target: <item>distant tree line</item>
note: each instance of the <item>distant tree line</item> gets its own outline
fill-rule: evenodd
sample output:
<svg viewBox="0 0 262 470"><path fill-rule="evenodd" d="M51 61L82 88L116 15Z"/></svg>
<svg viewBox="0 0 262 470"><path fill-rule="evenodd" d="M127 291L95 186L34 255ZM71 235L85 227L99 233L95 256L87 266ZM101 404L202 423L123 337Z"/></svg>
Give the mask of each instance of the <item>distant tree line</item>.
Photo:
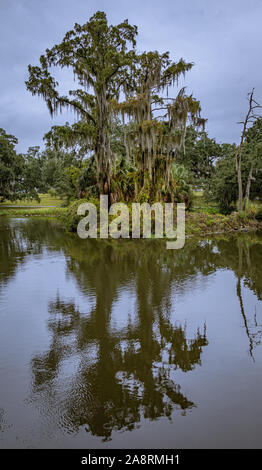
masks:
<svg viewBox="0 0 262 470"><path fill-rule="evenodd" d="M13 201L26 198L39 200L38 193L49 193L62 197L66 204L78 198L98 197L99 193L97 178L96 160L93 154L84 153L83 147L79 148L79 144L66 142L61 134L62 126L51 128L45 137L45 145L42 150L38 147L30 147L25 154L18 154L15 149L17 138L0 129L0 199ZM237 149L236 144L218 144L215 139L209 138L205 131L198 131L189 125L186 130L184 150L177 152L171 167L173 199L177 201L186 201L190 206L192 189L204 189L207 198L219 203L221 211L228 212L235 209L238 198L238 182L235 161ZM131 201L136 198L135 189L137 178L137 169L134 162L128 159L126 154L125 139L126 126L131 128L131 124L123 125L119 120L115 120L110 137L111 146L115 153L115 158L111 180L111 194L118 200ZM262 118L258 118L248 130L245 137L242 152L242 178L245 201L262 197ZM139 193L137 199L141 202L150 200L149 193L144 190ZM67 124L63 127L71 133L72 127ZM163 190L162 198L166 195Z"/></svg>

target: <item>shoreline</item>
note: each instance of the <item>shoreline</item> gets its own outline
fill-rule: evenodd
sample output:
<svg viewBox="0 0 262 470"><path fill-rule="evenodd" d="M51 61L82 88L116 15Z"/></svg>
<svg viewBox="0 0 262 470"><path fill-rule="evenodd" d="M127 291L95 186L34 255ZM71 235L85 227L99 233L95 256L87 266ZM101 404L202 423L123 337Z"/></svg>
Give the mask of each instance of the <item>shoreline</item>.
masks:
<svg viewBox="0 0 262 470"><path fill-rule="evenodd" d="M249 218L236 213L230 215L216 214L215 215L201 212L186 212L186 239L193 238L203 238L218 235L238 233L254 232L262 230L262 222L254 218ZM32 218L36 217L56 219L66 232L73 233L77 230L72 229L69 231L66 225L66 217L69 217L69 213L68 208L54 207L43 207L26 209L25 207L17 208L13 208L0 209L0 217L17 218ZM150 239L155 239L153 235ZM167 239L164 235L163 239Z"/></svg>

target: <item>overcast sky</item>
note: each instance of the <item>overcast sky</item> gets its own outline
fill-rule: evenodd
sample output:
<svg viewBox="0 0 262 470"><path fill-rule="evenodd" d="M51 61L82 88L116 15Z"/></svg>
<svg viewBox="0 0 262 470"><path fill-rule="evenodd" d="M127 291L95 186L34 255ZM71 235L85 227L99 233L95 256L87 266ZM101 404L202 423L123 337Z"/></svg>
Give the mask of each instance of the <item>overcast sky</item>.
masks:
<svg viewBox="0 0 262 470"><path fill-rule="evenodd" d="M29 146L42 145L42 138L52 125L75 120L66 110L61 116L51 120L46 105L41 98L34 97L27 91L24 83L27 78L27 64L37 65L41 54L48 48L61 41L66 31L72 28L75 22L82 24L99 9L105 11L110 23L116 24L127 18L131 24L137 24L139 33L137 43L139 51L158 50L162 52L169 50L173 59L182 58L195 62L195 66L188 74L181 86L187 85L188 89L201 103L203 117L208 118L207 129L210 137L215 137L218 142L239 142L240 125L236 124L243 116L247 107L246 95L251 88L255 86L255 99L262 103L261 59L262 33L262 0L99 0L0 0L0 62L1 66L0 83L0 127L17 136L19 140L18 151L25 151Z"/></svg>

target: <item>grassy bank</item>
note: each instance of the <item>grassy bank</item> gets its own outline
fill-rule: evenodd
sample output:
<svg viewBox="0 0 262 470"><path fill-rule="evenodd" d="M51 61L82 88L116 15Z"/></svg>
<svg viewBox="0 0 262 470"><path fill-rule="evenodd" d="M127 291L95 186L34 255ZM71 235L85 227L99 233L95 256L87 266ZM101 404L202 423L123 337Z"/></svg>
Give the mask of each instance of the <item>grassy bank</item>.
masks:
<svg viewBox="0 0 262 470"><path fill-rule="evenodd" d="M197 193L194 198L193 204L191 210L186 213L186 236L189 237L195 236L200 237L208 235L223 233L228 233L238 231L251 231L262 230L262 222L257 216L262 209L262 205L258 203L249 205L246 212L238 213L235 212L229 215L220 214L218 207L214 203L210 203L206 201L201 193ZM24 201L20 201L19 204L13 203L11 207L4 207L0 205L0 216L19 217L54 217L60 220L61 224L69 231L74 232L81 217L77 215L76 211L80 201L75 201L72 205L67 208L59 207L61 200L52 197L48 195L40 195L43 202L51 204L50 207L40 207L35 204L35 207L24 207ZM99 201L96 201L98 207Z"/></svg>
<svg viewBox="0 0 262 470"><path fill-rule="evenodd" d="M260 215L262 212L262 204L258 201L249 203L246 210L239 213L234 211L232 214L228 215L221 214L219 210L219 205L211 201L206 200L202 192L195 192L191 210L186 215L186 235L191 236L195 235L199 236L220 233L228 233L236 231L251 231L262 230L262 223Z"/></svg>
<svg viewBox="0 0 262 470"><path fill-rule="evenodd" d="M250 204L245 212L239 213L235 212L229 215L225 215L218 213L218 207L205 201L203 197L197 195L197 207L194 200L192 210L186 212L186 237L197 236L199 237L214 234L241 231L251 231L262 230L262 216L261 207ZM79 201L76 201L69 206L63 222L67 230L71 232L75 232L78 224L82 217L77 215L77 209L79 205ZM97 207L98 219L98 228L97 232L99 237L99 200L91 200ZM131 206L129 203L130 220L131 222ZM113 218L114 217L109 217L109 223ZM152 215L152 219L154 219L154 212ZM258 215L260 214L261 216L260 221ZM152 229L152 233L154 233L154 229ZM83 200L82 200L82 202L88 202Z"/></svg>
<svg viewBox="0 0 262 470"><path fill-rule="evenodd" d="M67 210L66 208L57 207L29 208L22 208L24 207L18 208L6 208L0 207L0 216L17 217L35 217L39 216L46 217L59 217L66 214Z"/></svg>
<svg viewBox="0 0 262 470"><path fill-rule="evenodd" d="M228 233L236 231L251 231L262 230L262 222L253 217L246 215L235 213L231 215L213 214L203 213L186 213L186 236L203 236L220 233Z"/></svg>
<svg viewBox="0 0 262 470"><path fill-rule="evenodd" d="M7 206L16 207L14 208L20 207L24 208L25 207L37 207L41 206L52 207L60 207L62 203L63 202L61 198L52 196L49 194L39 194L40 202L39 202L35 200L30 200L26 199L15 201L11 201L5 200L4 202L0 203L0 211L2 209L1 208L5 208Z"/></svg>
<svg viewBox="0 0 262 470"><path fill-rule="evenodd" d="M0 216L19 217L35 217L39 216L46 217L60 217L66 213L67 209L61 207L62 201L60 198L52 196L48 194L39 194L40 202L24 199L26 200L12 201L14 202L6 201L0 204Z"/></svg>

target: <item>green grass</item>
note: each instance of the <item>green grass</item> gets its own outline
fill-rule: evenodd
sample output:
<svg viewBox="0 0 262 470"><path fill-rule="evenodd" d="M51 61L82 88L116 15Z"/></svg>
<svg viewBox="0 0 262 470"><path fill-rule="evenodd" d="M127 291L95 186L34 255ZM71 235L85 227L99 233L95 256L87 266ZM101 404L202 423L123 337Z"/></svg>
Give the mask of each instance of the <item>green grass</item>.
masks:
<svg viewBox="0 0 262 470"><path fill-rule="evenodd" d="M194 191L193 194L193 203L191 209L190 207L190 212L196 213L200 213L211 214L215 215L220 213L220 209L218 204L216 202L205 199L203 190L198 192ZM249 201L245 211L243 211L242 217L246 216L249 217L255 216L259 211L262 211L262 203L257 200L253 201Z"/></svg>
<svg viewBox="0 0 262 470"><path fill-rule="evenodd" d="M19 217L39 216L46 217L58 217L66 213L66 208L57 207L43 208L9 208L1 208L1 205L0 207L0 216Z"/></svg>
<svg viewBox="0 0 262 470"><path fill-rule="evenodd" d="M194 191L193 203L191 209L190 207L190 212L201 213L214 214L218 214L219 212L219 206L215 202L209 201L206 200L202 191L200 192L196 192Z"/></svg>
<svg viewBox="0 0 262 470"><path fill-rule="evenodd" d="M40 203L34 200L27 200L27 199L15 201L4 201L4 202L0 204L0 209L1 207L2 206L17 206L21 207L26 206L36 206L34 207L41 206L60 207L62 203L62 199L58 197L54 197L48 194L39 194L40 199Z"/></svg>
<svg viewBox="0 0 262 470"><path fill-rule="evenodd" d="M193 191L194 197L194 198L198 198L201 197L199 198L203 197L204 191L202 190L198 191Z"/></svg>
<svg viewBox="0 0 262 470"><path fill-rule="evenodd" d="M58 197L54 197L49 194L39 194L40 199L40 203L34 200L28 200L28 199L16 201L5 201L0 204L0 216L23 217L33 216L50 217L59 217L65 213L66 209L61 207L62 199ZM40 207L42 206L48 206L46 207ZM11 207L4 207L9 206Z"/></svg>

